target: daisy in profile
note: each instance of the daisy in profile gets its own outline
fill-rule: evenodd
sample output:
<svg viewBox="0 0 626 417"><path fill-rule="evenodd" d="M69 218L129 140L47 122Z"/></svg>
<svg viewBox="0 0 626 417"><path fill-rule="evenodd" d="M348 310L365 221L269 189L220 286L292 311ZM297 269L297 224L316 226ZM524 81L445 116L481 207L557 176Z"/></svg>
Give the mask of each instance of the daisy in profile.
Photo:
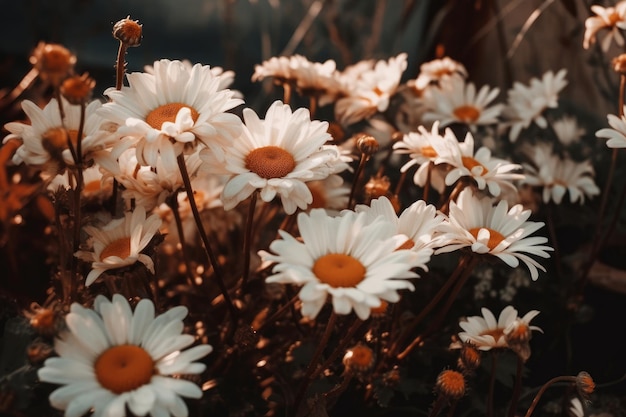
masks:
<svg viewBox="0 0 626 417"><path fill-rule="evenodd" d="M409 81L407 84L413 87L418 91L422 91L431 85L439 85L454 76L458 76L465 80L468 75L466 68L463 64L448 57L444 57L445 58L431 60L420 65L420 71L418 77L414 80Z"/></svg>
<svg viewBox="0 0 626 417"><path fill-rule="evenodd" d="M445 185L455 184L459 178L468 177L474 181L479 190L488 189L489 193L495 197L499 196L503 188L510 190L517 190L512 181L523 179L524 175L513 171L521 170L522 166L503 159L493 157L489 148L483 146L474 152L474 140L472 134L468 132L463 142L459 142L452 133L444 137L445 141L435 141L431 142L438 156L435 160L436 164L446 163L451 167L445 178Z"/></svg>
<svg viewBox="0 0 626 417"><path fill-rule="evenodd" d="M62 172L66 166L73 166L75 162L68 146L68 140L76 147L81 111L79 105L72 105L65 99L61 98L65 115L64 121L61 117L57 99L50 100L43 109L28 100L22 100L21 107L31 123L11 122L3 126L11 133L4 138L3 143L13 139L18 139L22 141L22 145L17 149L13 157L13 163L18 164L22 163L39 167L49 174L56 174ZM113 145L113 141L106 130L102 130L104 119L97 115L97 110L103 105L99 100L93 100L87 105L85 111L85 120L81 145L83 162L88 163L93 159L93 153Z"/></svg>
<svg viewBox="0 0 626 417"><path fill-rule="evenodd" d="M609 148L626 148L626 116L619 117L612 114L607 115L608 122L611 128L604 128L597 131L595 135L599 138L604 138L608 139L606 143Z"/></svg>
<svg viewBox="0 0 626 417"><path fill-rule="evenodd" d="M418 200L402 211L402 213L398 216L394 207L389 199L385 197L381 197L371 201L370 205L357 205L354 211L367 213L371 221L373 221L380 216L395 226L396 233L406 235L408 238L401 247L415 251L419 256L419 264L422 269L428 270L427 265L433 252L433 248L437 247L438 242L436 238L439 226L445 221L445 216L438 212L434 205L427 204L422 200Z"/></svg>
<svg viewBox="0 0 626 417"><path fill-rule="evenodd" d="M613 7L603 7L599 5L592 5L591 10L596 16L588 17L585 21L585 30L583 42L583 47L587 49L596 42L596 37L598 32L603 29L609 30L601 42L601 47L602 51L607 52L613 39L618 46L624 46L624 38L620 31L626 28L626 1L620 1Z"/></svg>
<svg viewBox="0 0 626 417"><path fill-rule="evenodd" d="M269 202L279 195L286 214L292 214L299 208L305 210L313 201L313 195L305 183L314 180L321 180L332 174L339 173L348 167L336 146L325 144L332 138L328 132L328 122L312 121L308 109L301 108L293 112L289 106L277 101L271 105L266 114L265 119L261 120L253 110L247 108L242 112L245 123L241 136L224 149L226 159L221 165L212 152L204 149L201 154L207 170L215 174L222 174L228 177L221 196L225 209L230 210L258 190L263 201Z"/></svg>
<svg viewBox="0 0 626 417"><path fill-rule="evenodd" d="M548 238L541 236L529 236L545 225L543 222L527 221L531 214L531 210L525 210L521 204L515 205L509 209L507 201L501 200L494 206L494 200L488 197L479 198L473 195L471 189L467 188L460 193L457 201L450 202L449 221L440 226L440 238L446 245L436 250L434 254L449 252L467 247L477 254L495 256L513 268L517 268L521 260L528 268L534 281L538 278L538 269L545 272L545 268L528 255L549 258L548 251L553 251L551 247L544 245Z"/></svg>
<svg viewBox="0 0 626 417"><path fill-rule="evenodd" d="M65 318L67 328L53 343L58 356L47 359L38 372L39 379L44 382L62 385L50 394L49 400L53 407L65 411L65 416L81 416L91 412L96 416L125 416L127 407L135 416L188 416L188 408L182 398L200 398L203 392L197 385L178 376L188 374L200 374L207 366L197 361L213 351L210 345L199 345L189 348L194 342L194 336L182 334L183 320L187 314L187 308L182 306L175 307L159 315L155 315L155 307L149 299L142 299L133 310L126 299L118 294L114 294L111 301L102 295L96 297L93 311L75 303Z"/></svg>
<svg viewBox="0 0 626 417"><path fill-rule="evenodd" d="M398 290L406 289L413 290L415 286L407 279L418 277L411 269L417 264L414 251L398 248L407 240L407 236L396 234L395 227L381 216L372 221L367 214L348 211L337 217L330 217L324 210L314 209L309 213L299 213L297 220L301 239L297 239L284 231L279 231L281 237L270 244L270 253L264 251L258 252L264 262L275 262L273 273L265 282L301 285L299 297L302 302L302 314L306 317L315 318L330 296L335 313L345 315L354 310L357 316L365 321L370 315L371 309L380 306L383 301L394 303L399 300Z"/></svg>
<svg viewBox="0 0 626 417"><path fill-rule="evenodd" d="M291 62L292 60L297 59L295 55L291 57L279 56L281 57L272 57L255 66L254 72L252 76L252 82L261 81L267 78L273 78L276 84L281 84L290 81L294 79Z"/></svg>
<svg viewBox="0 0 626 417"><path fill-rule="evenodd" d="M140 253L146 247L161 226L161 221L158 215L154 214L146 218L146 212L142 206L138 206L133 212L126 212L124 218L113 220L101 228L90 226L83 227L85 231L90 237L90 243L93 250L89 251L80 250L75 253L77 257L92 264L92 269L87 276L85 285L90 286L103 272L132 265L138 262L142 263L150 272L154 274L154 265L152 260L148 255Z"/></svg>
<svg viewBox="0 0 626 417"><path fill-rule="evenodd" d="M455 123L465 124L474 130L478 125L490 125L498 122L498 118L503 108L503 104L490 105L500 92L498 88L491 88L485 85L477 91L474 83L468 83L462 78L458 76L450 77L438 87L429 88L421 98L421 105L426 109L422 117L425 122L439 121L442 127Z"/></svg>
<svg viewBox="0 0 626 417"><path fill-rule="evenodd" d="M424 187L428 179L428 171L431 169L431 183L439 192L443 191L445 187L444 176L440 175L440 170L433 170L429 166L433 166L439 155L431 143L433 141L443 141L447 140L439 133L439 122L435 120L429 132L424 126L419 126L417 132L410 132L404 135L402 140L393 144L394 152L398 154L408 154L410 158L400 169L402 173L407 172L414 164L419 166L413 177L414 183L420 187ZM443 136L448 136L448 140L458 141L450 129L446 129Z"/></svg>
<svg viewBox="0 0 626 417"><path fill-rule="evenodd" d="M117 137L127 137L135 143L138 161L142 165L156 166L159 157L163 159L163 164L171 170L177 167L176 157L184 152L191 153L200 145L206 146L219 157L223 157L222 148L233 140L241 131L241 121L236 115L226 112L243 103L242 100L234 98L234 92L228 89L221 89L222 83L220 76L214 75L209 66L197 64L190 67L182 62L164 59L153 63L153 73L134 72L127 75L129 86L121 89L109 88L105 92L111 101L103 105L99 113L104 118L120 125L116 133Z"/></svg>
<svg viewBox="0 0 626 417"><path fill-rule="evenodd" d="M517 311L514 307L509 305L502 310L497 320L492 312L486 308L481 309L482 316L472 316L460 321L459 326L464 330L458 334L461 341L465 343L471 343L480 350L486 351L497 348L509 348L507 341L506 334L511 332L511 328L515 326L519 327L523 324L528 331L536 330L541 331L540 327L534 326L530 326L530 321L540 313L536 310L530 311L520 318Z"/></svg>
<svg viewBox="0 0 626 417"><path fill-rule="evenodd" d="M568 158L564 158L552 153L552 147L536 145L526 151L531 163L524 164L525 176L521 183L542 189L542 201L547 204L551 201L560 205L565 194L569 193L570 202L574 203L578 201L583 204L586 198L590 198L600 194L600 190L594 181L594 169L592 163L588 160L578 162Z"/></svg>
<svg viewBox="0 0 626 417"><path fill-rule="evenodd" d="M376 62L366 61L360 65L351 67L349 71L341 74L340 78L343 85L342 92L344 96L335 103L335 115L339 122L345 125L350 125L369 118L377 113L386 111L389 105L391 97L397 92L403 74L407 67L407 53L402 53L386 61L382 60Z"/></svg>
<svg viewBox="0 0 626 417"><path fill-rule="evenodd" d="M508 98L507 105L503 111L503 115L509 120L508 123L510 127L509 138L511 142L515 142L522 130L528 128L533 121L537 126L543 129L547 128L547 121L542 113L549 108L556 108L558 105L558 94L567 84L565 77L567 72L566 69L562 69L555 74L551 71L544 73L541 80L537 78L532 78L528 86L516 81L512 88L508 90Z"/></svg>

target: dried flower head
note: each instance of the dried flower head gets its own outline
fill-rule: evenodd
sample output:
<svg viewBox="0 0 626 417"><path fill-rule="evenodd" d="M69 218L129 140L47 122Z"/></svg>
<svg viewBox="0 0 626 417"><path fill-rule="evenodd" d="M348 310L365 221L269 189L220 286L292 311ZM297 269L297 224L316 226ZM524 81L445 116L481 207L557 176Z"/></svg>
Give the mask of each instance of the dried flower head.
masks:
<svg viewBox="0 0 626 417"><path fill-rule="evenodd" d="M118 40L124 44L129 47L135 47L141 45L142 35L142 25L136 20L131 20L129 15L127 18L122 19L115 23L113 27L112 33L114 38Z"/></svg>
<svg viewBox="0 0 626 417"><path fill-rule="evenodd" d="M76 62L76 56L63 46L59 44L40 42L31 55L29 59L30 63L38 70L40 77L44 80L49 82L53 85L58 86L65 78L73 73L73 69Z"/></svg>
<svg viewBox="0 0 626 417"><path fill-rule="evenodd" d="M55 303L45 306L41 306L37 303L33 302L28 310L24 310L25 317L29 319L31 327L40 335L47 337L54 337L63 326L63 321L57 304Z"/></svg>
<svg viewBox="0 0 626 417"><path fill-rule="evenodd" d="M375 199L380 197L387 196L391 185L389 178L385 176L377 175L371 178L365 185L365 193L368 199Z"/></svg>
<svg viewBox="0 0 626 417"><path fill-rule="evenodd" d="M372 135L362 134L357 137L356 141L356 145L360 152L368 157L374 155L379 149L379 145L377 141Z"/></svg>
<svg viewBox="0 0 626 417"><path fill-rule="evenodd" d="M373 350L364 344L358 344L348 349L343 359L343 363L346 368L346 370L354 372L363 372L367 371L373 367L375 360L375 356Z"/></svg>
<svg viewBox="0 0 626 417"><path fill-rule="evenodd" d="M477 347L470 343L463 343L459 353L458 366L462 371L470 372L478 368L481 361L481 357L480 352Z"/></svg>
<svg viewBox="0 0 626 417"><path fill-rule="evenodd" d="M585 371L580 371L576 377L576 386L579 393L583 398L587 399L595 390L595 383L589 373Z"/></svg>
<svg viewBox="0 0 626 417"><path fill-rule="evenodd" d="M451 400L457 400L463 397L466 391L465 384L465 378L460 372L452 370L444 370L438 375L436 383L436 392L445 397Z"/></svg>
<svg viewBox="0 0 626 417"><path fill-rule="evenodd" d="M85 103L90 100L96 83L94 79L90 77L88 73L85 73L81 75L74 75L67 78L61 83L60 90L61 94L67 99L69 103L76 105L83 103Z"/></svg>

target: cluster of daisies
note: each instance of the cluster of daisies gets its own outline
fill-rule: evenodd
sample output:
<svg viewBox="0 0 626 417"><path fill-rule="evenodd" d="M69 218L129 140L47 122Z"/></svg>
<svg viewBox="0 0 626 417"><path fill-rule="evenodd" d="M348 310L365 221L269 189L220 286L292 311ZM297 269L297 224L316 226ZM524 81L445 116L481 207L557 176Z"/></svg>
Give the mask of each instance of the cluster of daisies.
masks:
<svg viewBox="0 0 626 417"><path fill-rule="evenodd" d="M158 233L172 232L172 212L195 227L204 227L191 221L193 208L232 211L257 197L296 219L296 228L278 230L279 237L257 251L261 264L271 269L266 283L296 285L301 315L314 320L325 306L341 316L353 313L363 321L383 305L399 302L403 290L415 291L433 256L456 251L474 259L496 258L514 269L523 264L535 281L553 249L539 232L545 223L530 220L534 211L524 206L520 190L529 187L546 203L562 204L567 193L572 204L599 195L591 162L572 159L566 149L585 133L572 116L555 117L549 110L558 108L558 95L566 86L566 71L548 72L526 84L517 81L508 92L507 101L499 102L500 89L473 85L463 64L446 57L422 64L418 77L402 84L408 56L402 53L388 60L365 60L339 71L334 61L315 63L300 55L271 58L256 67L252 80L270 79L284 90L283 100L274 101L261 116L247 106L239 93L230 88L235 74L217 67L162 58L141 72L126 74L127 85L105 90L106 99L77 103L61 94L41 108L27 99L21 105L29 123L13 122L4 125L9 132L3 142L19 141L13 162L39 169L51 195L61 189L78 191L83 199L103 202L118 194L124 211L119 216L91 216L83 229L86 238L73 253L90 268L82 283L87 288L104 276L113 277L123 268L141 264L152 274L159 274L152 254L145 251ZM153 302L143 298L133 309L124 297L116 293L110 300L98 295L93 310L74 303L65 319L67 327L54 342L58 357L48 359L38 374L42 381L63 385L51 394L50 402L69 416L79 416L92 409L95 415L123 415L126 405L135 415L184 416L189 413L181 397L198 398L203 392L193 383L170 375L203 373L205 366L198 361L212 351L209 345L193 345L194 337L182 334L186 307L175 307L157 316ZM533 310L521 318L511 305L496 320L490 310L461 322L460 340L484 350L508 347L527 360L530 321L538 312ZM423 198L411 201L383 186L364 196L358 186L362 170L354 170L359 152L376 160L378 144L387 144L388 157L382 161L377 178L396 172L400 176L411 175ZM333 106L334 121L345 132L366 132L372 135L369 148L334 134L331 123L313 118L322 106ZM611 147L626 147L626 117L609 115L609 127L596 133ZM507 137L522 159L514 161L498 155L497 136ZM292 92L311 99L309 108L291 108ZM551 131L559 143L543 142L527 134ZM585 42L592 42L598 29L609 26L591 20ZM596 14L620 27L607 12L594 5ZM437 193L440 203L426 197L430 189ZM620 4L610 12L622 16Z"/></svg>

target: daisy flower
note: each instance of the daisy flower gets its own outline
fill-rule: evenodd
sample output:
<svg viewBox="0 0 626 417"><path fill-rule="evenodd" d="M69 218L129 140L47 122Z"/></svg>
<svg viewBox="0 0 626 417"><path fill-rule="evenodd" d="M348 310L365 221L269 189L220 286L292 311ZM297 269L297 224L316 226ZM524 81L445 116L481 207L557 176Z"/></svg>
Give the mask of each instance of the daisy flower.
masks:
<svg viewBox="0 0 626 417"><path fill-rule="evenodd" d="M440 226L440 239L446 245L436 250L435 254L450 252L467 246L475 253L483 255L492 255L500 259L512 268L516 268L521 260L528 268L534 281L538 278L538 269L545 272L545 268L528 255L533 255L545 258L549 257L548 251L553 251L551 247L545 245L547 238L540 236L529 236L545 225L543 222L527 221L531 214L531 210L525 210L521 204L516 205L509 209L507 201L501 200L494 207L492 199L488 197L478 198L472 194L472 190L467 188L460 192L457 202L450 202L449 221Z"/></svg>
<svg viewBox="0 0 626 417"><path fill-rule="evenodd" d="M574 417L585 417L585 414L583 405L581 401L578 397L573 397L570 401L569 411L571 416Z"/></svg>
<svg viewBox="0 0 626 417"><path fill-rule="evenodd" d="M533 77L530 81L530 85L527 86L519 82L515 82L512 89L508 89L508 103L502 114L510 120L508 123L511 127L509 138L511 142L515 142L522 130L526 128L533 122L538 126L544 130L547 126L547 121L543 115L544 110L548 108L556 108L558 105L558 95L563 88L568 84L565 78L567 72L566 69L562 69L555 74L551 71L544 73L541 80Z"/></svg>
<svg viewBox="0 0 626 417"><path fill-rule="evenodd" d="M626 148L626 116L619 117L612 114L607 115L608 122L611 128L604 128L597 131L595 135L599 138L606 138L608 139L606 143L609 148Z"/></svg>
<svg viewBox="0 0 626 417"><path fill-rule="evenodd" d="M503 187L514 191L516 187L511 181L523 179L524 175L512 171L520 170L522 166L503 159L493 157L489 148L483 146L474 152L474 140L472 134L467 132L464 142L460 142L451 134L446 136L444 141L431 141L432 145L439 156L435 160L436 164L445 163L452 167L445 177L445 185L453 185L460 177L470 177L481 191L487 188L490 194L496 197L500 195Z"/></svg>
<svg viewBox="0 0 626 417"><path fill-rule="evenodd" d="M569 193L571 203L579 202L583 205L585 197L590 198L600 194L600 190L594 181L594 169L592 163L588 160L578 162L567 158L563 159L552 153L551 147L535 145L526 152L532 163L524 165L526 175L521 183L542 188L542 196L544 204L552 201L556 204L560 204L565 194Z"/></svg>
<svg viewBox="0 0 626 417"><path fill-rule="evenodd" d="M82 196L89 200L97 200L102 201L111 195L113 187L113 179L110 177L104 177L99 166L95 165L83 170L83 178L84 184L82 190ZM59 188L68 189L74 188L73 179L71 180L68 172L67 171L63 174L58 175L51 180L47 187L47 190L52 193L56 192Z"/></svg>
<svg viewBox="0 0 626 417"><path fill-rule="evenodd" d="M420 71L418 77L414 80L408 82L408 86L413 86L418 90L423 90L431 84L439 85L440 81L445 81L451 77L456 76L466 79L468 75L467 71L464 65L459 62L454 60L449 57L445 57L440 59L435 59L420 65Z"/></svg>
<svg viewBox="0 0 626 417"><path fill-rule="evenodd" d="M552 127L558 139L563 145L567 146L574 143L578 142L581 138L586 132L586 130L578 125L576 118L572 116L564 116L557 120L552 123Z"/></svg>
<svg viewBox="0 0 626 417"><path fill-rule="evenodd" d="M154 214L146 218L146 212L142 206L138 206L133 212L126 212L124 218L113 220L101 228L90 226L83 227L85 231L91 238L91 243L94 251L77 251L74 255L85 261L92 263L92 269L87 276L85 285L89 286L105 271L131 265L140 261L150 272L154 274L154 267L152 259L148 255L140 253L148 244L162 225L158 215Z"/></svg>
<svg viewBox="0 0 626 417"><path fill-rule="evenodd" d="M497 320L492 312L486 308L481 309L482 316L472 316L460 321L459 325L464 331L459 333L458 335L462 342L472 344L480 350L487 351L496 348L509 348L506 337L507 330L513 326L523 324L530 330L542 330L538 327L529 325L531 320L539 314L539 311L535 310L530 311L520 318L517 311L514 307L509 305L502 310Z"/></svg>
<svg viewBox="0 0 626 417"><path fill-rule="evenodd" d="M290 57L281 56L279 57L272 57L269 59L264 61L259 65L255 65L255 70L251 78L253 82L260 81L270 77L274 78L276 83L280 83L294 79L291 61L298 58L294 56Z"/></svg>
<svg viewBox="0 0 626 417"><path fill-rule="evenodd" d="M339 175L333 174L322 180L311 181L306 183L313 197L312 203L309 206L310 209L320 208L325 209L330 212L337 212L346 208L349 200L350 187L345 186L343 178Z"/></svg>
<svg viewBox="0 0 626 417"><path fill-rule="evenodd" d="M414 164L419 166L413 177L414 183L420 187L424 187L428 179L428 175L429 165L433 164L439 156L437 152L431 143L433 141L442 141L446 140L439 132L439 122L435 120L429 132L424 126L419 126L417 132L410 132L404 135L401 141L395 142L393 145L394 152L398 154L408 154L410 158L400 169L402 173L407 172ZM446 187L442 177L431 175L431 181L440 192ZM446 129L444 135L456 141L456 138L450 129ZM430 174L436 174L434 170Z"/></svg>
<svg viewBox="0 0 626 417"><path fill-rule="evenodd" d="M438 243L436 236L439 227L445 220L445 216L438 212L434 205L428 204L422 200L418 200L402 211L402 213L398 216L394 207L389 199L385 197L381 197L371 201L370 205L357 205L354 211L367 213L371 221L374 221L377 217L381 216L391 224L395 226L396 233L406 235L408 238L401 247L415 251L420 257L419 263L421 268L427 271L428 269L426 265L430 260L434 248Z"/></svg>
<svg viewBox="0 0 626 417"><path fill-rule="evenodd" d="M65 319L67 328L54 342L55 349L59 356L47 359L38 372L40 381L62 385L51 393L49 399L52 406L60 410L64 410L67 417L78 417L92 411L94 416L126 416L126 406L135 416L188 416L188 409L182 398L200 398L203 392L196 384L176 376L183 374L200 374L207 366L197 361L211 352L213 347L205 344L187 348L194 343L194 336L182 334L183 320L187 314L187 308L181 305L156 316L154 304L148 299L141 299L133 311L125 297L115 293L110 301L105 297L98 294L92 311L74 302Z"/></svg>
<svg viewBox="0 0 626 417"><path fill-rule="evenodd" d="M620 32L620 30L626 29L626 1L620 1L613 7L603 7L599 5L592 5L590 10L597 15L589 17L585 21L585 30L583 42L583 48L588 49L596 40L596 36L599 31L603 29L608 29L608 33L604 37L601 43L601 49L605 52L607 52L613 39L618 46L624 46L624 40L623 36Z"/></svg>
<svg viewBox="0 0 626 417"><path fill-rule="evenodd" d="M75 148L80 124L81 110L79 105L72 105L65 99L61 98L65 115L64 121L61 117L57 99L50 100L43 109L28 100L22 100L21 107L31 123L9 122L4 127L11 133L4 138L3 143L13 139L18 139L22 141L22 145L17 149L13 157L13 163L18 164L23 163L40 167L49 173L56 174L63 170L67 164L72 166L75 162L68 147L68 136ZM111 146L114 142L109 136L109 132L102 130L104 119L97 114L98 109L103 105L99 100L93 100L86 106L81 151L84 163L93 159L93 153Z"/></svg>
<svg viewBox="0 0 626 417"><path fill-rule="evenodd" d="M425 91L421 99L421 104L425 109L423 120L429 122L439 120L442 127L455 123L467 124L472 130L480 125L488 125L497 123L504 104L489 105L501 91L497 88L491 88L485 85L477 91L474 83L466 83L464 79L458 76L451 76L438 87L434 87Z"/></svg>
<svg viewBox="0 0 626 417"><path fill-rule="evenodd" d="M354 310L358 317L364 320L368 318L372 308L380 306L382 301L395 302L399 300L398 290L405 289L414 290L414 285L406 279L418 276L410 270L417 264L414 252L398 248L407 240L406 236L396 234L393 226L381 216L372 221L367 214L348 211L337 217L330 217L324 210L314 209L309 213L299 213L297 220L301 239L297 239L283 230L278 231L282 238L272 242L269 248L274 253L258 252L263 261L276 262L271 276L265 282L302 285L299 295L302 305L302 315L311 318L315 318L330 296L335 313L345 315Z"/></svg>
<svg viewBox="0 0 626 417"><path fill-rule="evenodd" d="M289 106L277 100L269 108L263 121L250 109L244 109L243 116L245 123L241 136L228 146L224 148L225 160L221 165L211 152L202 151L201 155L208 171L217 174L225 174L228 178L221 196L225 209L230 210L258 189L263 201L270 202L278 195L287 214L293 214L298 207L305 210L313 201L313 196L305 182L323 179L332 174L338 173L349 167L342 159L338 147L324 144L331 139L327 122L311 121L308 109L301 108L293 112Z"/></svg>
<svg viewBox="0 0 626 417"><path fill-rule="evenodd" d="M233 97L234 93L227 89L221 89L222 81L220 77L213 74L209 66L195 64L190 68L180 61L172 61L165 59L154 62L153 68L154 74L138 72L127 74L129 86L121 89L109 88L104 93L112 100L102 106L99 115L120 125L116 133L118 137L129 137L136 142L137 159L141 165L156 166L158 158L161 157L165 166L172 170L177 167L176 157L184 152L188 153L194 150L201 144L209 148L220 157L224 156L221 149L241 132L241 120L235 115L226 112L244 102Z"/></svg>
<svg viewBox="0 0 626 417"><path fill-rule="evenodd" d="M383 112L387 110L391 98L397 91L403 73L407 67L407 53L402 53L397 56L391 58L387 61L381 60L376 62L366 61L361 65L353 67L347 72L340 75L343 86L342 93L346 96L341 98L335 103L335 115L338 121L346 126L369 118L378 112Z"/></svg>
<svg viewBox="0 0 626 417"><path fill-rule="evenodd" d="M338 80L338 73L336 69L336 64L334 60L328 60L323 63L315 62L310 61L304 57L296 55L291 61L291 68L296 87L300 93L305 96L319 96L319 104L322 105L328 104L335 100L339 94L341 86Z"/></svg>

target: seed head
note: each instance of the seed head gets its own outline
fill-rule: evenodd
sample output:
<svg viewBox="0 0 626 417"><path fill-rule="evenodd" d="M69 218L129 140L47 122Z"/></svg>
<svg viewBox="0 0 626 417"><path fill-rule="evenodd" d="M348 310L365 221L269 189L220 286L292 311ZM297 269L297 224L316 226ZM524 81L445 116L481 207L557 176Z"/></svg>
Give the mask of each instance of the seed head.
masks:
<svg viewBox="0 0 626 417"><path fill-rule="evenodd" d="M61 93L70 103L75 105L87 102L91 97L96 83L94 79L90 78L88 73L79 76L77 75L71 76L64 80L60 88Z"/></svg>
<svg viewBox="0 0 626 417"><path fill-rule="evenodd" d="M141 45L142 35L142 25L138 21L130 19L130 15L128 17L120 20L114 24L112 32L114 38L118 40L124 44L129 47L135 47Z"/></svg>
<svg viewBox="0 0 626 417"><path fill-rule="evenodd" d="M595 388L595 383L589 373L584 371L580 371L576 377L576 386L579 393L582 397L586 399L594 392Z"/></svg>
<svg viewBox="0 0 626 417"><path fill-rule="evenodd" d="M76 62L76 56L71 53L67 48L59 44L40 42L31 55L29 59L30 63L37 69L41 78L55 86L59 86L64 79L73 73L74 66Z"/></svg>
<svg viewBox="0 0 626 417"><path fill-rule="evenodd" d="M451 400L457 400L461 398L465 395L465 381L464 377L460 372L452 370L444 370L439 375L436 382L436 391L441 395Z"/></svg>
<svg viewBox="0 0 626 417"><path fill-rule="evenodd" d="M367 371L373 367L375 360L375 356L373 350L364 344L358 344L348 349L343 359L343 363L347 370L359 372L363 372Z"/></svg>
<svg viewBox="0 0 626 417"><path fill-rule="evenodd" d="M474 371L480 365L481 359L480 351L476 347L471 344L463 343L460 350L458 362L458 365L461 370L468 372Z"/></svg>

